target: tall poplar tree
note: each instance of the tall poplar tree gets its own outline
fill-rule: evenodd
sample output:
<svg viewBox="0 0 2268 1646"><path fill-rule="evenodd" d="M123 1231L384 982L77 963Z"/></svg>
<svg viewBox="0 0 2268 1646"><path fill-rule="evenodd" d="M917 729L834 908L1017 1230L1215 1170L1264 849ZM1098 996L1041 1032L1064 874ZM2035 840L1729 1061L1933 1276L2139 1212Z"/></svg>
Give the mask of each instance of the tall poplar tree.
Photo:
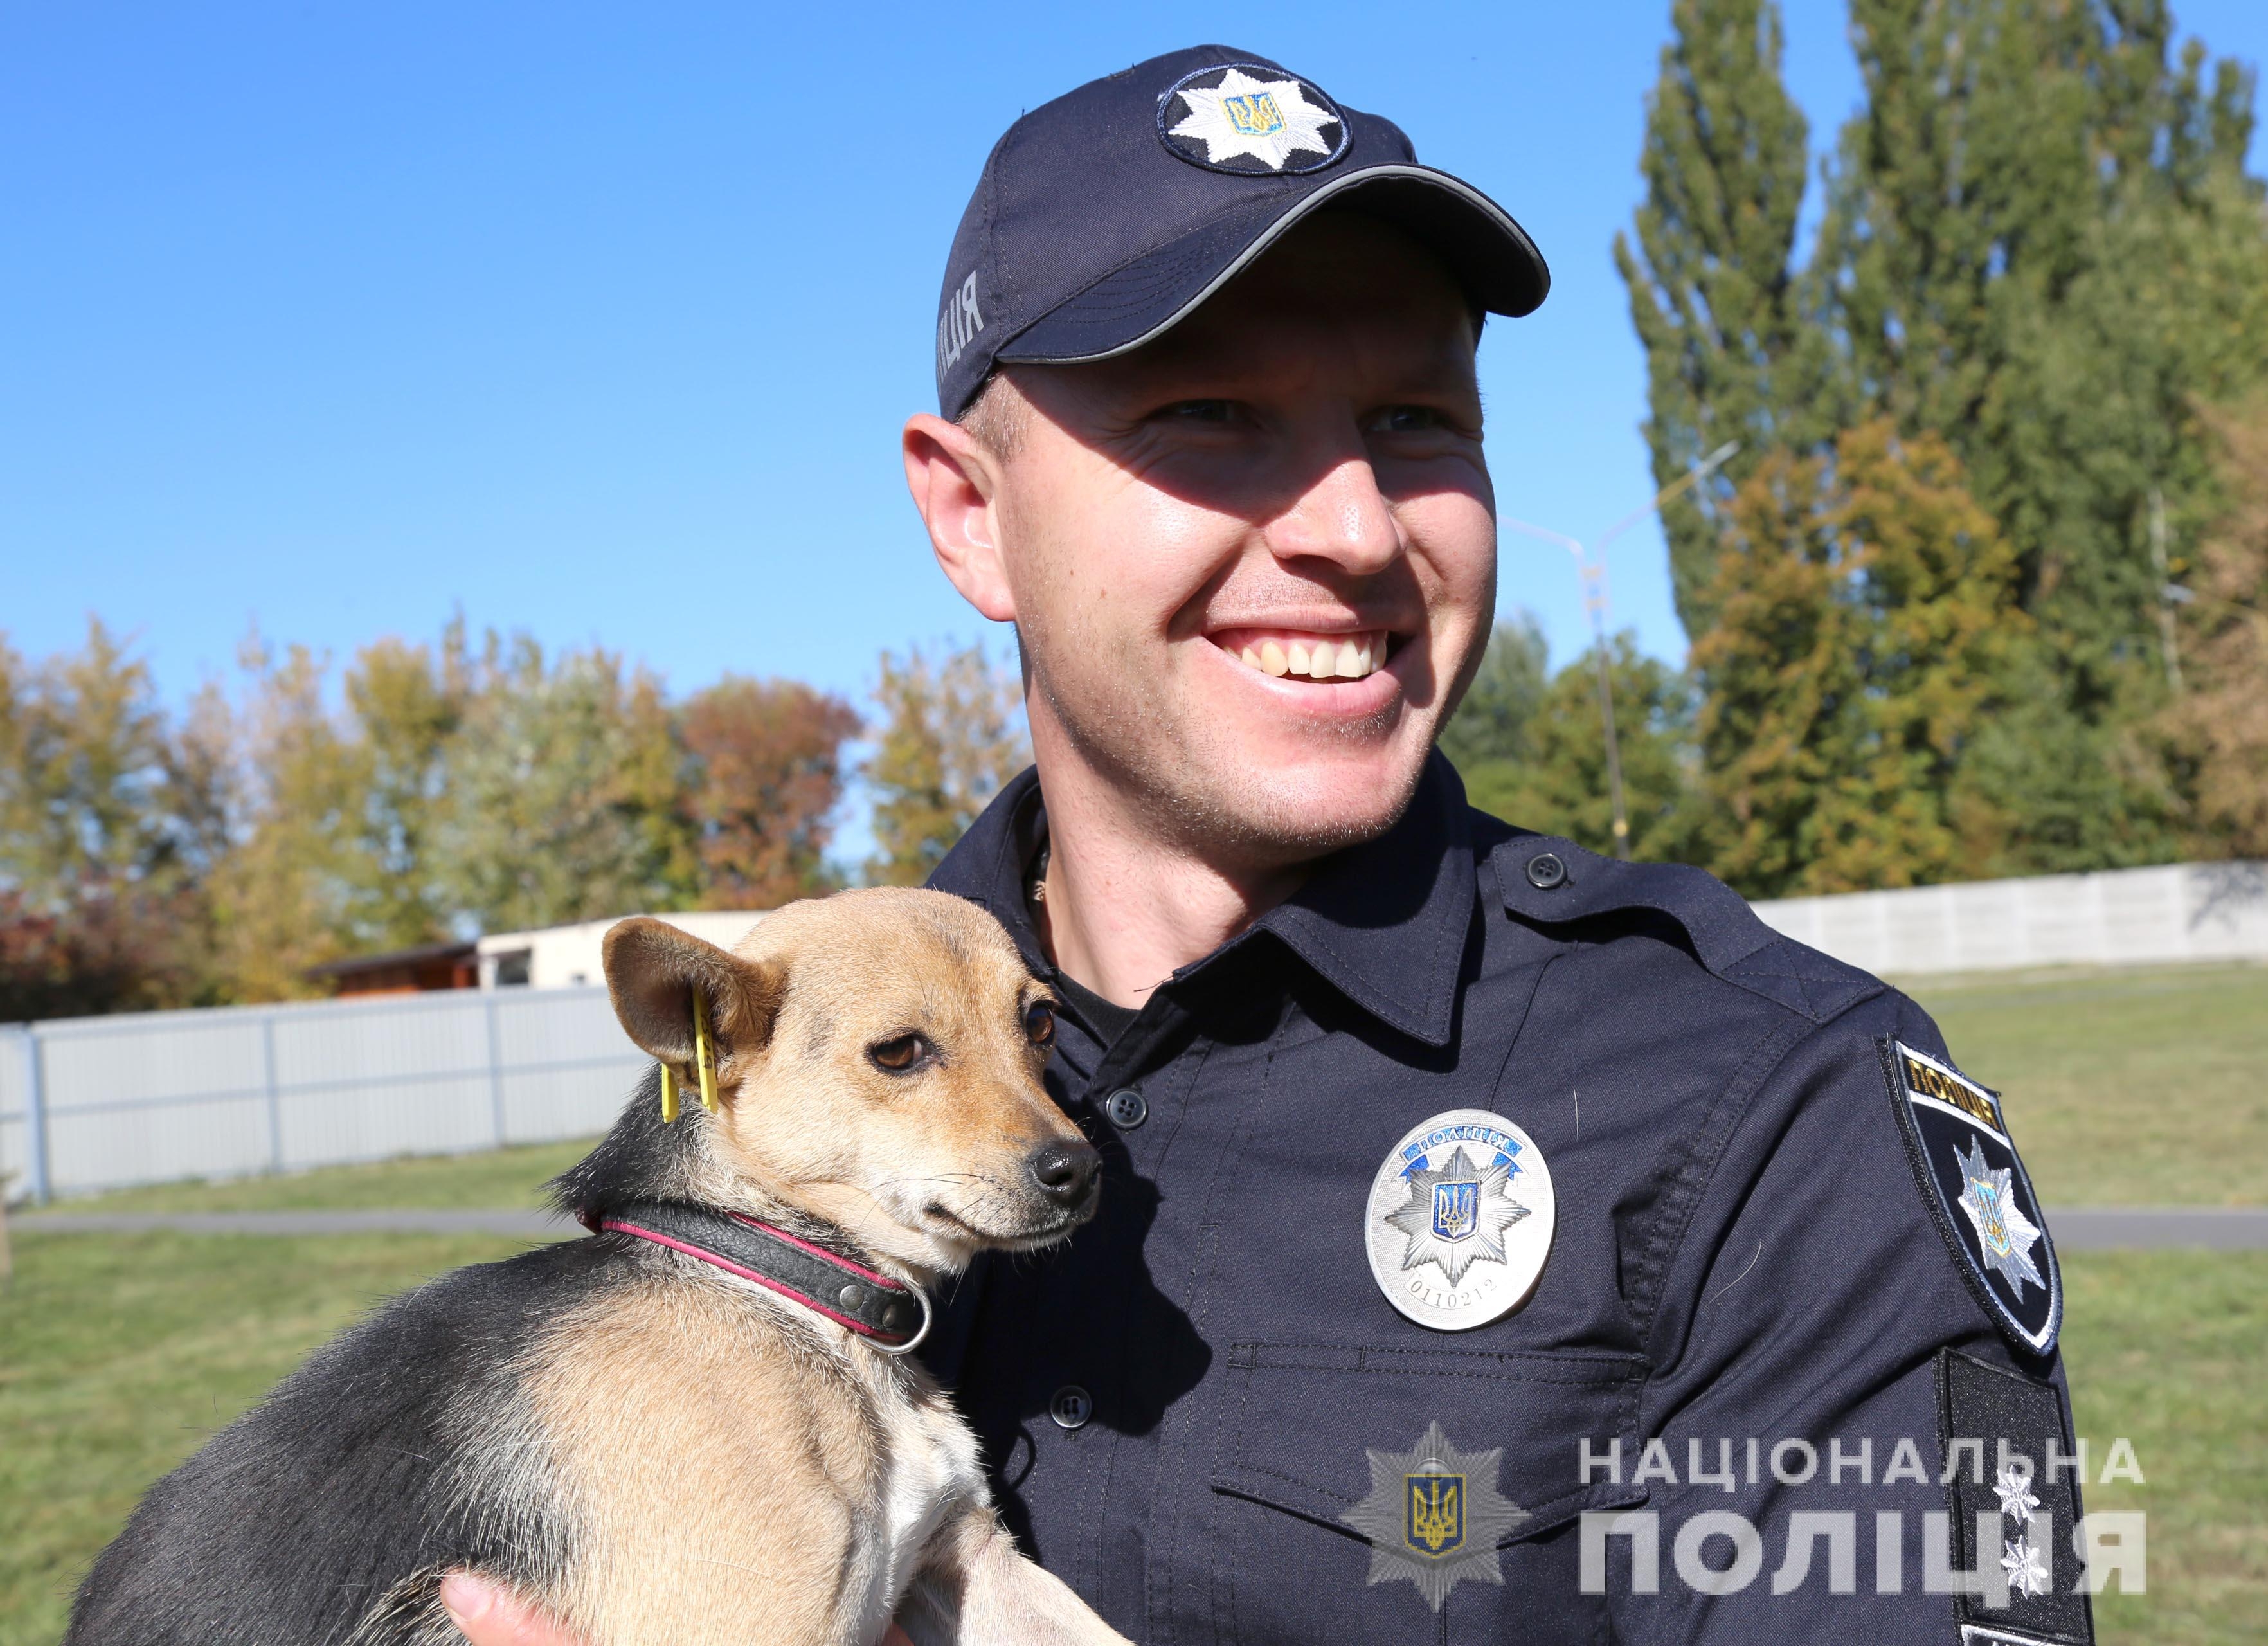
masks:
<svg viewBox="0 0 2268 1646"><path fill-rule="evenodd" d="M1709 626L1706 593L1719 551L1725 502L1774 448L1812 446L1833 431L1837 402L1828 333L1816 321L1820 299L1795 269L1793 254L1808 166L1808 125L1781 80L1782 32L1778 8L1769 0L1675 0L1658 82L1649 99L1642 166L1647 194L1635 218L1636 245L1617 234L1614 251L1648 361L1650 417L1646 426L1657 484L1668 485L1725 441L1741 440L1743 452L1710 483L1672 502L1664 513L1677 609L1690 633Z"/></svg>

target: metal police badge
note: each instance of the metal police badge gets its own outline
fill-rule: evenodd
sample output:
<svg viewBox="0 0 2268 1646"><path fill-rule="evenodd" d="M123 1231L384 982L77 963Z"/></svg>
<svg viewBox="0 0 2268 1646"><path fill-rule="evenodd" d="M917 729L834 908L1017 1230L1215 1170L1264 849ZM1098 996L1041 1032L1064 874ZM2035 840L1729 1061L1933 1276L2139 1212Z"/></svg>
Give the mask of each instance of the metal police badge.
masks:
<svg viewBox="0 0 2268 1646"><path fill-rule="evenodd" d="M1550 1171L1533 1140L1514 1123L1489 1111L1458 1110L1434 1116L1406 1133L1378 1170L1366 1206L1364 1233L1373 1278L1394 1307L1414 1322L1445 1332L1473 1329L1498 1320L1525 1301L1544 1266L1556 1223L1556 1202Z"/></svg>
<svg viewBox="0 0 2268 1646"><path fill-rule="evenodd" d="M1942 1062L1893 1039L1881 1042L1893 1101L1918 1185L1971 1289L2007 1334L2025 1348L2043 1354L2052 1348L2059 1328L2062 1303L2059 1274L2032 1186L2013 1144L1996 1095Z"/></svg>
<svg viewBox="0 0 2268 1646"><path fill-rule="evenodd" d="M1410 1454L1366 1450L1371 1472L1372 1493L1340 1519L1361 1532L1373 1547L1368 1583L1408 1577L1437 1613L1460 1577L1503 1583L1496 1546L1500 1537L1531 1516L1497 1491L1502 1449L1466 1454L1449 1443L1436 1420Z"/></svg>

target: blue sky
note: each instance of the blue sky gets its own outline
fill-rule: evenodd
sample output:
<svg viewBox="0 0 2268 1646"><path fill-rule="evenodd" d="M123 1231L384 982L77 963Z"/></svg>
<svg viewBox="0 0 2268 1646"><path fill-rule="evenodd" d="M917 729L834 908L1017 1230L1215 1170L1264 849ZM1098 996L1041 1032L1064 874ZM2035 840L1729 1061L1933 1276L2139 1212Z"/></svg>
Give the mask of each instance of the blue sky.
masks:
<svg viewBox="0 0 2268 1646"><path fill-rule="evenodd" d="M938 6L250 5L18 5L0 25L0 631L32 655L77 644L91 611L134 637L173 698L229 665L247 625L344 654L380 634L431 635L453 610L557 645L596 641L649 660L681 691L732 669L863 692L880 648L981 631L932 566L898 474L895 432L906 411L931 407L930 349L941 259L988 146L1020 109L1154 52L1209 40L1277 57L1348 103L1397 119L1426 159L1470 178L1522 218L1554 266L1554 294L1534 319L1491 326L1483 357L1492 459L1504 512L1586 536L1646 498L1642 365L1608 247L1638 198L1642 102L1666 29L1667 5ZM1787 72L1822 145L1858 96L1839 4L1793 0ZM1502 599L1537 611L1563 661L1584 635L1575 577L1565 551L1506 534ZM1616 545L1611 614L1658 654L1682 657L1659 534L1645 528ZM2268 57L2268 6L2219 0L2179 11L2217 52Z"/></svg>

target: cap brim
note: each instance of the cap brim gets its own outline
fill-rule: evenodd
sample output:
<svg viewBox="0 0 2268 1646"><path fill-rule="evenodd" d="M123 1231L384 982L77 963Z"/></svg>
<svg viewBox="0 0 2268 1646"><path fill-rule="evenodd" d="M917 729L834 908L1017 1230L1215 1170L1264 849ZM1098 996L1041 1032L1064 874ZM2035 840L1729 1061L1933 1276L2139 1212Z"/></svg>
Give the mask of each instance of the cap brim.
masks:
<svg viewBox="0 0 2268 1646"><path fill-rule="evenodd" d="M1022 364L1071 364L1108 358L1139 348L1177 325L1305 218L1329 204L1356 209L1400 226L1441 255L1474 300L1490 312L1517 317L1535 310L1549 292L1550 276L1544 259L1520 225L1485 195L1448 173L1410 164L1388 164L1347 173L1307 191L1288 205L1270 199L1202 225L1115 270L1035 321L995 351L997 361Z"/></svg>

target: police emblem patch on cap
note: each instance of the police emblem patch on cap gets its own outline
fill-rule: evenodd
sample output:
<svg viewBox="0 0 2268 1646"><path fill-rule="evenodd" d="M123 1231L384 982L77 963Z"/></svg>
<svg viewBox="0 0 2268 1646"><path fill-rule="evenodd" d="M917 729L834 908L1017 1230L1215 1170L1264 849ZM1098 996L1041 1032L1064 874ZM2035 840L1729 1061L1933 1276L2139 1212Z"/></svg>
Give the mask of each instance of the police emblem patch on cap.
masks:
<svg viewBox="0 0 2268 1646"><path fill-rule="evenodd" d="M1545 1264L1556 1222L1556 1200L1549 1169L1532 1139L1511 1121L1489 1111L1457 1110L1435 1116L1407 1133L1381 1166L1368 1198L1363 1234L1377 1285L1397 1310L1422 1325L1446 1332L1474 1329L1501 1318L1525 1301Z"/></svg>
<svg viewBox="0 0 2268 1646"><path fill-rule="evenodd" d="M1341 158L1351 137L1346 119L1335 102L1311 82L1265 66L1248 63L1211 66L1184 76L1159 100L1157 125L1161 142L1179 158L1208 169L1239 173L1300 173L1319 170Z"/></svg>
<svg viewBox="0 0 2268 1646"><path fill-rule="evenodd" d="M2043 1354L2052 1348L2059 1328L2062 1303L2059 1273L2032 1185L2011 1140L1997 1096L1937 1059L1892 1039L1881 1043L1894 1103L1921 1192L1972 1290L2004 1332L2021 1347Z"/></svg>

